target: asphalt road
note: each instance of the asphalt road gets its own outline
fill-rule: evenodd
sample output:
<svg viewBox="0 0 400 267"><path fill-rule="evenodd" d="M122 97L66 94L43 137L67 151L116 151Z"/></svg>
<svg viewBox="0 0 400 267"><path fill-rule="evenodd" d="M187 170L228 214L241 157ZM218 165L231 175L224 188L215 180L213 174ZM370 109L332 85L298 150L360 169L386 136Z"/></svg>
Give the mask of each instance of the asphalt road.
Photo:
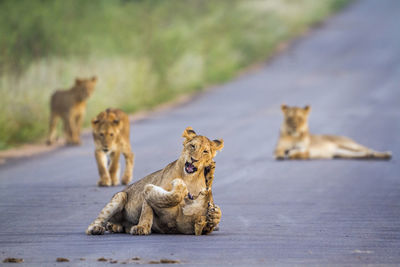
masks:
<svg viewBox="0 0 400 267"><path fill-rule="evenodd" d="M199 96L194 101L166 112L155 113L146 119L134 123L132 132L133 148L136 155L134 175L135 180L163 167L178 157L181 150L181 134L186 126L191 126L200 134L225 140L225 148L217 157L216 177L213 188L215 202L220 205L223 215L219 231L207 236L162 235L140 236L109 234L102 236L88 236L84 234L86 228L113 194L123 188L96 188L97 172L93 152L93 143L90 136L84 137L84 145L78 148L62 148L50 153L0 166L0 260L9 257L22 257L27 266L69 265L55 262L57 257L69 258L71 265L91 266L102 264L96 261L101 257L110 258L122 262L133 257L140 257L139 263L147 263L152 260L173 259L190 264L244 265L319 264L400 264L400 166L398 162L400 149L400 0L359 0L307 36L296 41L290 49L257 70ZM276 162L272 156L282 118L279 107L281 103L312 106L310 127L313 132L345 135L378 150L392 150L394 158L390 161L330 160Z"/></svg>

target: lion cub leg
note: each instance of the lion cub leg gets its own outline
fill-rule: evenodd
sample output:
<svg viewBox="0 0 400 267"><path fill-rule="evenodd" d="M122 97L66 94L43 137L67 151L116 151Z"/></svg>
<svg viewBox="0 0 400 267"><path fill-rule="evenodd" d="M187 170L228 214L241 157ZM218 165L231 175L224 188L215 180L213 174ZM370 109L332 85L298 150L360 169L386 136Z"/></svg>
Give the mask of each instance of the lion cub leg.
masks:
<svg viewBox="0 0 400 267"><path fill-rule="evenodd" d="M391 152L387 151L388 152L379 152L359 144L353 140L349 138L341 137L337 137L337 141L338 143L334 153L334 157L339 158L344 158L367 159L391 159Z"/></svg>
<svg viewBox="0 0 400 267"><path fill-rule="evenodd" d="M80 145L81 143L80 137L80 133L78 127L77 123L76 125L76 118L71 116L69 120L69 125L71 133L71 142L68 144L73 145Z"/></svg>
<svg viewBox="0 0 400 267"><path fill-rule="evenodd" d="M124 173L122 179L122 184L126 185L129 184L132 179L133 174L134 162L134 154L131 150L130 144L123 152L123 153L125 160L125 168Z"/></svg>
<svg viewBox="0 0 400 267"><path fill-rule="evenodd" d="M274 156L276 160L284 160L286 157L288 152L293 145L292 146L292 142L287 140L287 138L281 137L279 139L274 152Z"/></svg>
<svg viewBox="0 0 400 267"><path fill-rule="evenodd" d="M204 232L203 231L207 224L206 217L207 216L198 216L200 217L196 219L194 227L195 231L195 235L200 235Z"/></svg>
<svg viewBox="0 0 400 267"><path fill-rule="evenodd" d="M126 192L120 192L116 194L115 194L111 200L101 211L98 216L88 227L86 231L86 234L91 235L99 235L104 234L105 230L106 230L105 225L112 216L123 209L127 201L127 196Z"/></svg>
<svg viewBox="0 0 400 267"><path fill-rule="evenodd" d="M75 123L74 121L76 128L76 134L78 138L79 143L80 142L80 138L81 130L83 122L84 113L82 112L78 113L75 117Z"/></svg>
<svg viewBox="0 0 400 267"><path fill-rule="evenodd" d="M111 186L112 182L108 171L107 165L107 154L100 150L96 150L95 152L95 156L98 168L99 176L100 174L100 179L97 184L100 186Z"/></svg>
<svg viewBox="0 0 400 267"><path fill-rule="evenodd" d="M76 136L75 122L74 117L69 113L67 113L62 115L62 118L64 126L64 131L66 139L66 143L69 145L76 145L80 144L80 140Z"/></svg>
<svg viewBox="0 0 400 267"><path fill-rule="evenodd" d="M69 115L68 113L66 114L62 114L61 117L63 122L64 136L65 134L66 143L68 144L72 142L72 132L69 121Z"/></svg>
<svg viewBox="0 0 400 267"><path fill-rule="evenodd" d="M206 216L206 224L204 227L203 232L204 234L208 234L210 233L216 228L220 221L222 216L221 209L216 205L212 203L209 203Z"/></svg>
<svg viewBox="0 0 400 267"><path fill-rule="evenodd" d="M210 198L208 204L206 216L206 223L203 227L202 231L204 234L208 234L215 230L216 230L221 219L221 211L219 207L220 206L215 205L213 200L212 193L211 191L210 194ZM214 178L216 163L213 161L208 168L209 168L209 172L205 174L206 185L208 189L209 188L213 185L212 184Z"/></svg>
<svg viewBox="0 0 400 267"><path fill-rule="evenodd" d="M59 116L55 114L53 113L55 112L51 112L50 118L49 121L49 132L47 141L47 145L50 145L54 143L56 135L56 128L58 120L59 120Z"/></svg>
<svg viewBox="0 0 400 267"><path fill-rule="evenodd" d="M182 179L177 178L171 182L173 187L171 191L167 191L161 187L150 184L146 185L144 191L144 198L149 204L152 208L168 208L176 206L181 202L188 193L188 190L186 185Z"/></svg>
<svg viewBox="0 0 400 267"><path fill-rule="evenodd" d="M186 185L181 179L174 179L172 182L173 187L171 191L167 191L160 187L150 184L146 185L144 191L144 201L142 206L142 210L139 221L138 225L131 227L130 234L137 235L146 235L150 234L153 221L153 208L156 209L168 208L173 207L178 205L188 193Z"/></svg>
<svg viewBox="0 0 400 267"><path fill-rule="evenodd" d="M120 156L120 152L118 151L111 153L110 156L111 163L109 169L109 173L111 180L112 185L119 185L120 166L119 160Z"/></svg>
<svg viewBox="0 0 400 267"><path fill-rule="evenodd" d="M391 159L391 152L379 152L367 149L367 150L360 151L356 151L343 148L337 148L334 153L334 158L338 158L357 159Z"/></svg>
<svg viewBox="0 0 400 267"><path fill-rule="evenodd" d="M143 201L141 213L138 225L134 226L131 227L128 232L133 235L149 235L151 232L151 228L153 224L153 216L154 218L153 210L147 201Z"/></svg>
<svg viewBox="0 0 400 267"><path fill-rule="evenodd" d="M288 154L288 158L291 159L309 159L310 157L309 151L302 149L291 149L293 150L289 150Z"/></svg>
<svg viewBox="0 0 400 267"><path fill-rule="evenodd" d="M286 156L288 150L282 147L277 147L279 148L276 148L274 152L274 156L276 160L284 160Z"/></svg>

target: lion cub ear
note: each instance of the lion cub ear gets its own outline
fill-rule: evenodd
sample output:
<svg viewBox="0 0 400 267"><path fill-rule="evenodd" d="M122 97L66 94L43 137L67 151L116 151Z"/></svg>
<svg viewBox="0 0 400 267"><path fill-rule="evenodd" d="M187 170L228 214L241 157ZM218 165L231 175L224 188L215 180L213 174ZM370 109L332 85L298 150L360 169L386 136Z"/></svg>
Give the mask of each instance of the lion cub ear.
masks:
<svg viewBox="0 0 400 267"><path fill-rule="evenodd" d="M92 127L93 127L99 123L101 121L97 118L99 117L96 117L92 119L91 124L92 122Z"/></svg>
<svg viewBox="0 0 400 267"><path fill-rule="evenodd" d="M97 76L93 76L91 79L92 82L97 82L97 78L98 80Z"/></svg>
<svg viewBox="0 0 400 267"><path fill-rule="evenodd" d="M224 142L223 139L218 139L220 140L214 140L212 141L213 147L216 151L217 151L221 150L224 146Z"/></svg>
<svg viewBox="0 0 400 267"><path fill-rule="evenodd" d="M196 132L194 131L192 127L187 127L184 131L182 135L182 137L187 138L185 139L190 140L192 139L196 136L197 136Z"/></svg>
<svg viewBox="0 0 400 267"><path fill-rule="evenodd" d="M75 84L78 85L82 83L83 81L83 80L77 77L75 80Z"/></svg>
<svg viewBox="0 0 400 267"><path fill-rule="evenodd" d="M281 105L281 110L284 112L286 112L288 108L288 106L284 104Z"/></svg>
<svg viewBox="0 0 400 267"><path fill-rule="evenodd" d="M307 105L303 108L304 110L305 111L308 113L312 110L311 109L310 105Z"/></svg>

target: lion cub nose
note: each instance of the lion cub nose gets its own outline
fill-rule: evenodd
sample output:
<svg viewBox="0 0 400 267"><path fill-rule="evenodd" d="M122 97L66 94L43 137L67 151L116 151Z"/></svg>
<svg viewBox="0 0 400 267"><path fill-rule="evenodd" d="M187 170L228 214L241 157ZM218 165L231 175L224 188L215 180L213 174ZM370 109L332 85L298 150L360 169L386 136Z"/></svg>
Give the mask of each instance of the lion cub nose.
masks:
<svg viewBox="0 0 400 267"><path fill-rule="evenodd" d="M108 152L109 151L108 148L103 148L104 153L105 152Z"/></svg>
<svg viewBox="0 0 400 267"><path fill-rule="evenodd" d="M192 163L194 163L198 161L199 160L197 160L192 157L191 156Z"/></svg>

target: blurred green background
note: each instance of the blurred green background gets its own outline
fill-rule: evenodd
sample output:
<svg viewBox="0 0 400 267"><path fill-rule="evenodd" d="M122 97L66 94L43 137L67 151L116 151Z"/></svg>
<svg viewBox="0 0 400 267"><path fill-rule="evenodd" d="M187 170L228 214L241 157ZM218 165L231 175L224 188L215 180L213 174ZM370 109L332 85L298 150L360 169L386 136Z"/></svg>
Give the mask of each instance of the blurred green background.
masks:
<svg viewBox="0 0 400 267"><path fill-rule="evenodd" d="M75 77L98 75L99 81L93 96L89 99L86 123L99 112L108 107L118 107L128 112L146 109L182 94L200 90L208 85L220 83L232 78L239 70L251 64L265 60L273 53L279 43L301 33L310 26L343 6L348 0L156 0L0 0L0 149L28 142L39 141L47 134L50 96L55 89L70 88L73 84Z"/></svg>

